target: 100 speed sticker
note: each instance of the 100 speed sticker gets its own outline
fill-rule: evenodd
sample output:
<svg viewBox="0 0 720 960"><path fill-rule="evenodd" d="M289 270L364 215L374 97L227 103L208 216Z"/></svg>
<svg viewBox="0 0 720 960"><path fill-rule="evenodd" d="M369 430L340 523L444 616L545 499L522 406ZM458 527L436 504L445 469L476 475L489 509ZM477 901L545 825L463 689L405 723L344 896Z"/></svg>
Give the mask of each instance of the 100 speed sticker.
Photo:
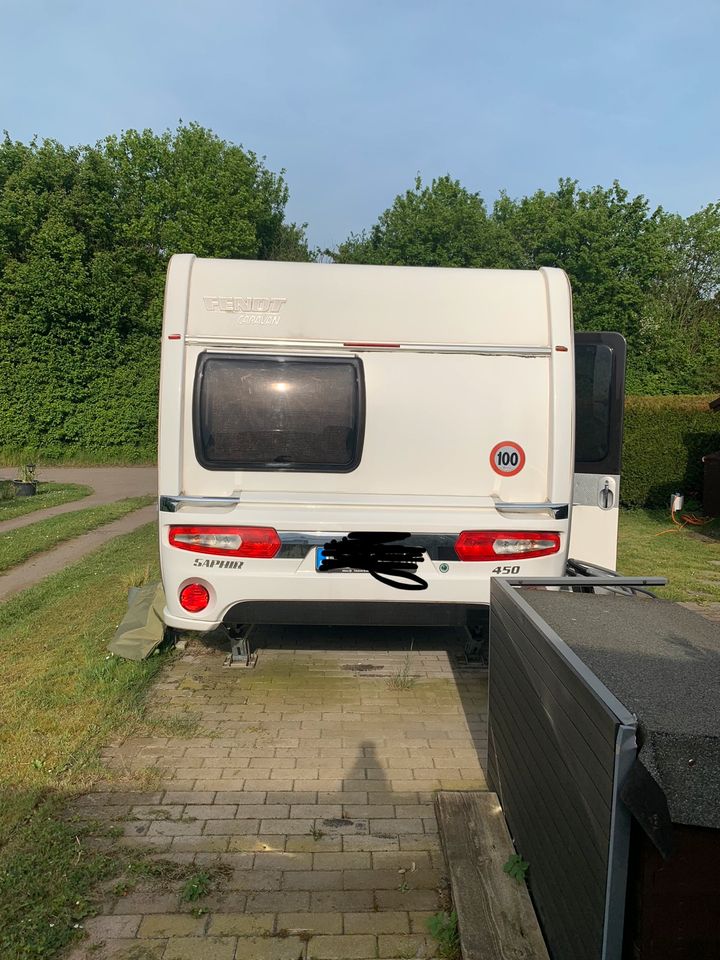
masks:
<svg viewBox="0 0 720 960"><path fill-rule="evenodd" d="M525 453L521 445L513 441L500 441L493 447L489 458L492 469L501 476L510 477L519 473L525 465L526 459Z"/></svg>

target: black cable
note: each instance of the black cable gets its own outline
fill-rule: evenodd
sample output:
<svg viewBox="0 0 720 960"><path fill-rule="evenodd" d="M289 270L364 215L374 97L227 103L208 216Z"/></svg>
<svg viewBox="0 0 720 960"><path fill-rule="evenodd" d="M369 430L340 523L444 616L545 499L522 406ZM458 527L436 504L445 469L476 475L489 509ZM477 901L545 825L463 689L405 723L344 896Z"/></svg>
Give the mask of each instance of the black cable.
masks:
<svg viewBox="0 0 720 960"><path fill-rule="evenodd" d="M424 562L423 547L404 546L397 542L409 538L410 533L368 532L352 532L339 540L332 540L323 546L323 557L318 570L325 572L348 568L367 571L373 578L386 585L401 590L426 590L429 584L416 573L419 563Z"/></svg>

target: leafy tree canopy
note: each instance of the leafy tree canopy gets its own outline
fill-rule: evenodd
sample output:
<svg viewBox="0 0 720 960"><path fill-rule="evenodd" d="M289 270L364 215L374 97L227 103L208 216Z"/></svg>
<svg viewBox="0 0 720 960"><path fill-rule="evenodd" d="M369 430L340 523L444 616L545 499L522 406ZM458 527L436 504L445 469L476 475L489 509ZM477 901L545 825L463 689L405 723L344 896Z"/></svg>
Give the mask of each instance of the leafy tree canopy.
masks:
<svg viewBox="0 0 720 960"><path fill-rule="evenodd" d="M283 220L288 191L282 175L270 172L254 153L224 141L195 123L158 135L145 129L108 137L94 146L68 148L52 140L23 144L6 137L0 144L0 429L5 447L59 450L71 444L87 448L135 447L152 456L156 430L159 342L165 269L171 252L192 252L202 256L272 259L309 259L303 228Z"/></svg>
<svg viewBox="0 0 720 960"><path fill-rule="evenodd" d="M458 181L444 175L425 185L418 177L413 188L400 195L368 231L352 236L331 253L335 262L531 269L552 265L566 270L572 282L576 328L588 330L616 329L626 336L629 346L628 387L638 393L696 393L719 389L720 379L720 204L713 204L686 219L651 207L643 196L632 197L617 181L608 188L581 189L576 180L561 179L556 190L514 200L502 192L489 214L481 196L464 188Z"/></svg>

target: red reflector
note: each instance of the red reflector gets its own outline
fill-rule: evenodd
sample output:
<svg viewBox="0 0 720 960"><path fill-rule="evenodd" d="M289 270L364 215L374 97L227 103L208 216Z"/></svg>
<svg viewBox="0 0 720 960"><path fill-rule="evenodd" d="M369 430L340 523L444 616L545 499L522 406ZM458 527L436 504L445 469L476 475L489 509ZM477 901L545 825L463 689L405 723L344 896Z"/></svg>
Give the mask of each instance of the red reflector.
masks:
<svg viewBox="0 0 720 960"><path fill-rule="evenodd" d="M194 552L213 555L268 559L274 557L280 548L281 542L274 528L262 527L219 526L171 526L169 532L169 544L177 548Z"/></svg>
<svg viewBox="0 0 720 960"><path fill-rule="evenodd" d="M490 531L462 531L455 545L455 550L461 561L496 561L500 559L527 559L554 554L560 550L560 535L556 532L546 532L530 531L526 532Z"/></svg>
<svg viewBox="0 0 720 960"><path fill-rule="evenodd" d="M367 348L379 348L400 349L400 343L374 342L345 342L344 347Z"/></svg>
<svg viewBox="0 0 720 960"><path fill-rule="evenodd" d="M171 340L180 340L181 338L181 334L170 334L172 335L168 335L168 339Z"/></svg>
<svg viewBox="0 0 720 960"><path fill-rule="evenodd" d="M202 585L193 583L185 586L181 591L179 597L181 606L188 612L199 612L205 609L208 605L210 599L208 590Z"/></svg>

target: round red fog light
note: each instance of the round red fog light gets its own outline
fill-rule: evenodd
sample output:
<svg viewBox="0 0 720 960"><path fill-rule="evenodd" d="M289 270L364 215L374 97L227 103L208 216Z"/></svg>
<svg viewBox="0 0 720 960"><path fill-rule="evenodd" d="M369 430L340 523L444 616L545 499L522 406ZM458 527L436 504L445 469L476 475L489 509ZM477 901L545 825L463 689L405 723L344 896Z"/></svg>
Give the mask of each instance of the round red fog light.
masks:
<svg viewBox="0 0 720 960"><path fill-rule="evenodd" d="M181 606L188 612L200 612L208 606L210 598L208 590L203 585L192 583L184 587L181 591L179 597Z"/></svg>

